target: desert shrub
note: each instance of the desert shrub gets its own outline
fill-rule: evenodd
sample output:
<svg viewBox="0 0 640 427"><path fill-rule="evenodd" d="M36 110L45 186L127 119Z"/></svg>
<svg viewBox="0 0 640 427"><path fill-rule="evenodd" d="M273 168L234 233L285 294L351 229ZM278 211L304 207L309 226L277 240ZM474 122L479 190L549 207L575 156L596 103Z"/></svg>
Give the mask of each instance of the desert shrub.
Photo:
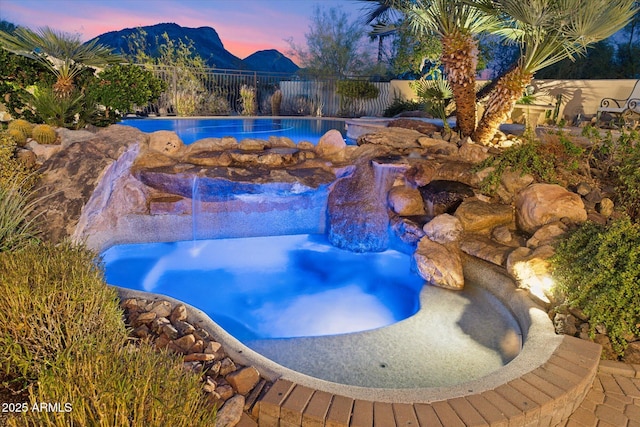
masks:
<svg viewBox="0 0 640 427"><path fill-rule="evenodd" d="M247 116L251 116L256 114L257 110L256 97L256 93L254 88L246 85L242 85L240 89L240 94L242 105L242 109L241 114Z"/></svg>
<svg viewBox="0 0 640 427"><path fill-rule="evenodd" d="M478 171L487 168L492 168L481 182L481 191L486 194L494 194L500 183L503 173L508 170L519 172L523 175L529 173L535 176L538 180L548 182L556 182L556 177L555 166L552 158L544 155L544 151L540 142L533 139L527 139L521 144L516 144L507 148L497 155L489 158L477 165L473 170Z"/></svg>
<svg viewBox="0 0 640 427"><path fill-rule="evenodd" d="M206 402L199 376L185 371L178 356L164 352L157 352L147 343L138 347L131 345L118 348L97 342L85 352L76 352L65 356L52 368L39 377L37 388L31 389L29 406L41 402L68 402L72 411L65 413L27 411L19 418L14 418L10 423L16 426L66 426L70 425L89 426L140 426L211 426L215 424L216 409Z"/></svg>
<svg viewBox="0 0 640 427"><path fill-rule="evenodd" d="M35 207L35 201L32 190L27 189L30 185L21 181L18 173L16 173L16 178L0 186L0 252L9 251L15 251L35 242L37 234L37 217L32 215ZM28 176L23 179L32 179Z"/></svg>
<svg viewBox="0 0 640 427"><path fill-rule="evenodd" d="M622 130L616 139L609 130L603 137L598 129L591 127L586 127L582 134L591 140L590 148L586 152L586 160L591 168L598 170L599 179L610 181L614 186L616 203L623 208L634 221L640 220L640 167L640 133L634 130L628 131Z"/></svg>
<svg viewBox="0 0 640 427"><path fill-rule="evenodd" d="M552 260L553 274L558 290L565 295L569 305L580 308L589 316L590 332L594 336L596 325L604 325L615 351L621 356L627 344L626 337L640 334L640 226L627 217L614 221L609 226L602 226L589 221L576 230L558 246L555 256Z"/></svg>
<svg viewBox="0 0 640 427"><path fill-rule="evenodd" d="M424 111L425 107L424 103L416 101L401 99L403 98L396 97L393 101L385 110L383 114L384 117L394 117L401 113L405 112L418 111Z"/></svg>
<svg viewBox="0 0 640 427"><path fill-rule="evenodd" d="M226 96L222 91L217 91L220 93L213 93L208 96L203 96L200 98L200 102L196 109L195 113L202 116L215 115L229 115L231 110L229 103Z"/></svg>
<svg viewBox="0 0 640 427"><path fill-rule="evenodd" d="M115 290L106 286L103 281L103 273L94 261L94 254L84 249L66 244L59 247L47 244L29 246L22 251L0 252L0 354L0 376L6 384L19 388L37 380L40 375L57 364L57 359L67 354L85 351L87 341L111 343L122 343L127 335Z"/></svg>

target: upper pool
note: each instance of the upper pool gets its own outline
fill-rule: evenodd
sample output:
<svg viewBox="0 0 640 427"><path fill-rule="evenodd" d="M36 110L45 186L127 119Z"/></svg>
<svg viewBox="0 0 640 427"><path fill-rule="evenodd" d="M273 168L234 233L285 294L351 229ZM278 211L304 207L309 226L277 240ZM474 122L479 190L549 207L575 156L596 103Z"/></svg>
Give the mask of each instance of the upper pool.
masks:
<svg viewBox="0 0 640 427"><path fill-rule="evenodd" d="M200 139L212 137L221 137L230 136L240 140L247 138L267 139L271 136L283 136L291 138L294 142L308 141L316 144L322 135L331 129L335 129L346 135L345 121L336 119L310 118L226 118L158 118L128 119L122 120L120 124L135 127L146 133L162 130L176 131L185 144L190 144Z"/></svg>

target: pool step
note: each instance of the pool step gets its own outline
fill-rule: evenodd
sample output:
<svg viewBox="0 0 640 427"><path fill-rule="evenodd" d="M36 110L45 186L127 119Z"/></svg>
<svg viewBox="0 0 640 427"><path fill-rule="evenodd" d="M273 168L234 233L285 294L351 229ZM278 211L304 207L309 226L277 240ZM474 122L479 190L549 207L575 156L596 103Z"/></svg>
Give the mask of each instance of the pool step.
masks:
<svg viewBox="0 0 640 427"><path fill-rule="evenodd" d="M560 426L580 405L591 387L597 372L601 350L600 345L564 335L562 342L546 362L523 376L490 390L445 400L425 403L391 403L360 400L316 390L281 379L276 381L259 402L258 427L363 427L502 426Z"/></svg>

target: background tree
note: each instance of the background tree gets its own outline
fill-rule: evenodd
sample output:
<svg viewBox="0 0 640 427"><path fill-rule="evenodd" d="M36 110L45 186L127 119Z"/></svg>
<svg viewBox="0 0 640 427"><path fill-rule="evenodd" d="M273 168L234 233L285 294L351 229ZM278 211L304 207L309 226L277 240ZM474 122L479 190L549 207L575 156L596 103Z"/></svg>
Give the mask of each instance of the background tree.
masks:
<svg viewBox="0 0 640 427"><path fill-rule="evenodd" d="M536 72L566 58L573 59L585 53L589 45L607 38L626 25L636 12L633 0L592 0L588 2L581 0L531 0L527 2L520 0L482 0L475 3L486 13L493 14L503 21L502 35L515 41L520 48L521 54L515 66L497 81L496 85L489 95L482 118L472 136L475 141L486 145L490 142L501 124L505 121Z"/></svg>
<svg viewBox="0 0 640 427"><path fill-rule="evenodd" d="M324 9L316 6L313 14L312 21L309 27L309 32L304 35L307 43L306 47L296 45L292 39L287 40L291 48L288 53L298 58L305 74L316 78L341 77L364 74L373 62L363 43L365 36L364 28L357 22L349 22L347 14L339 8Z"/></svg>

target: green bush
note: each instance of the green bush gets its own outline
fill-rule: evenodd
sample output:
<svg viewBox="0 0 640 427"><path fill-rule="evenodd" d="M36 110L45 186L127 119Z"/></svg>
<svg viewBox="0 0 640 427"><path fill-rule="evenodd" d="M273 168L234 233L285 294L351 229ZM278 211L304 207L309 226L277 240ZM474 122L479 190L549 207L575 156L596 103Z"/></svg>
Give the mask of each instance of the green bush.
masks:
<svg viewBox="0 0 640 427"><path fill-rule="evenodd" d="M614 349L621 356L628 342L624 338L640 334L640 224L631 222L629 218L622 218L605 227L591 222L585 223L560 244L552 261L554 278L558 289L565 295L569 305L581 308L590 318L591 335L595 334L595 327L600 324L605 326Z"/></svg>
<svg viewBox="0 0 640 427"><path fill-rule="evenodd" d="M137 65L126 64L110 66L98 74L98 78L91 82L87 88L88 94L100 104L107 108L104 116L108 117L116 111L121 115L132 111L133 105L146 106L148 102L156 100L167 87L167 83L154 76L152 72Z"/></svg>
<svg viewBox="0 0 640 427"><path fill-rule="evenodd" d="M341 98L341 102L340 115L358 115L363 109L363 100L372 99L376 99L379 94L379 89L371 82L363 80L341 80L337 82L336 92Z"/></svg>
<svg viewBox="0 0 640 427"><path fill-rule="evenodd" d="M157 352L147 343L137 347L130 345L118 348L96 342L85 352L78 352L62 357L54 368L47 371L38 379L38 386L31 389L29 406L43 402L62 402L70 404L71 411L66 413L28 411L19 418L12 419L9 425L38 427L75 425L82 426L125 426L130 427L163 426L214 426L216 413L215 408L206 402L199 376L194 373L188 373L183 369L180 357L164 352Z"/></svg>
<svg viewBox="0 0 640 427"><path fill-rule="evenodd" d="M122 343L127 334L118 305L116 291L104 285L102 272L94 261L94 254L84 249L66 244L58 248L47 244L29 246L23 250L0 253L0 360L0 376L14 385L23 386L36 380L42 373L56 364L57 359L69 352L85 351L83 338L114 343Z"/></svg>
<svg viewBox="0 0 640 427"><path fill-rule="evenodd" d="M640 220L640 134L636 131L632 131L628 133L622 132L619 138L618 143L620 151L618 158L619 162L613 169L615 174L616 194L617 201L635 221Z"/></svg>

